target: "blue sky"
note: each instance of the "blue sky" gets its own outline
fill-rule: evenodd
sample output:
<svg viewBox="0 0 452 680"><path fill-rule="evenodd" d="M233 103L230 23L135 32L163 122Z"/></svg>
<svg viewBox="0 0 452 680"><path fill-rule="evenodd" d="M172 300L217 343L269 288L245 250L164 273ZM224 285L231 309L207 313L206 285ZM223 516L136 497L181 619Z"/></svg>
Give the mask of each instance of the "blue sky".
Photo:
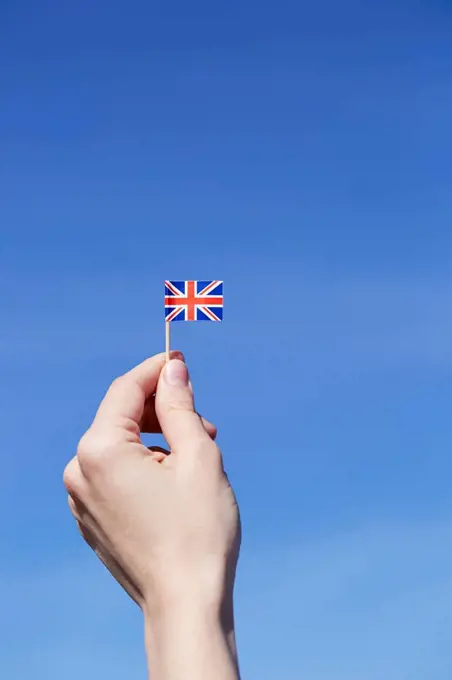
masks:
<svg viewBox="0 0 452 680"><path fill-rule="evenodd" d="M0 582L1 669L5 677L51 680L107 677L111 680L145 677L140 615L81 542L68 514L61 475L110 380L163 346L163 279L225 279L226 306L224 324L177 324L173 344L185 352L193 376L199 409L219 426L221 447L243 511L244 543L237 587L237 625L244 678L267 680L450 680L452 583L451 419L452 335L451 227L452 7L446 0L225 2L192 2L1 0L0 5L0 315L0 392L2 435Z"/></svg>

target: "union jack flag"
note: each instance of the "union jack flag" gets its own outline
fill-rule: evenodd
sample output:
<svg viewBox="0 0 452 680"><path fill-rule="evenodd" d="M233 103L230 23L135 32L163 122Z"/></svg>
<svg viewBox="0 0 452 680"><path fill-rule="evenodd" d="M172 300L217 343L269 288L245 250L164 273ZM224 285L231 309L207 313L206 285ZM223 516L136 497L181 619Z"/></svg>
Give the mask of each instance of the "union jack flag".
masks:
<svg viewBox="0 0 452 680"><path fill-rule="evenodd" d="M165 281L165 321L223 321L223 281Z"/></svg>

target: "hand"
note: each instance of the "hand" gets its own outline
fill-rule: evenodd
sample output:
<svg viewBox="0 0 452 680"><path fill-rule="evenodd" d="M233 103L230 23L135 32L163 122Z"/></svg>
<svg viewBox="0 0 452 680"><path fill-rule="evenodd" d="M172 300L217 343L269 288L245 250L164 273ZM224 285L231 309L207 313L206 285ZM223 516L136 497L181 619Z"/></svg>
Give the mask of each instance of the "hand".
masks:
<svg viewBox="0 0 452 680"><path fill-rule="evenodd" d="M145 612L149 647L164 648L167 641L168 653L160 662L159 677L176 677L187 672L187 656L192 659L195 677L201 678L203 672L226 678L236 678L232 614L232 593L240 541L240 522L236 501L223 469L221 453L213 440L215 428L197 415L194 409L193 394L185 362L175 357L166 365L162 354L146 361L113 383L99 408L93 423L81 440L76 455L66 468L64 476L72 512L85 539L119 582ZM171 451L145 447L140 440L140 432L162 430ZM181 646L187 652L178 658L173 644L178 629ZM171 646L166 635L156 643L160 630L167 630L170 621L172 633ZM201 631L209 650L197 650ZM200 633L191 630L195 619ZM212 660L211 671L206 660L210 653ZM199 669L192 657L200 662Z"/></svg>

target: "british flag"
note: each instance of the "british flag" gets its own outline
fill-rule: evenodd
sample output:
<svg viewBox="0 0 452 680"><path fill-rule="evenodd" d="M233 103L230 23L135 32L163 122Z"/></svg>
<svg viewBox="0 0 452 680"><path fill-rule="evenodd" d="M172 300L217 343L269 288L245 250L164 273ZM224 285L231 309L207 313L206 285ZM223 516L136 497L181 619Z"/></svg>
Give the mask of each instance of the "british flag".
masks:
<svg viewBox="0 0 452 680"><path fill-rule="evenodd" d="M165 318L166 322L175 321L223 321L223 281L165 281Z"/></svg>

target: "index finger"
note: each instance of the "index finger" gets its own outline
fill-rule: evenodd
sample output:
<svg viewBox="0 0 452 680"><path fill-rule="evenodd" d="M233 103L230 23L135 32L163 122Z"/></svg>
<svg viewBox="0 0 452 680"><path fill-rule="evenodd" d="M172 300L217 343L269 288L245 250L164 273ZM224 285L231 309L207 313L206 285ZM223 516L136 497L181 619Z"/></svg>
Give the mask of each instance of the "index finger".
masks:
<svg viewBox="0 0 452 680"><path fill-rule="evenodd" d="M165 362L165 354L161 353L146 360L113 381L98 409L92 425L95 428L100 427L104 430L111 428L120 428L140 434L140 425L143 415L146 400L155 392L160 374ZM182 356L177 352L173 352L173 356Z"/></svg>

